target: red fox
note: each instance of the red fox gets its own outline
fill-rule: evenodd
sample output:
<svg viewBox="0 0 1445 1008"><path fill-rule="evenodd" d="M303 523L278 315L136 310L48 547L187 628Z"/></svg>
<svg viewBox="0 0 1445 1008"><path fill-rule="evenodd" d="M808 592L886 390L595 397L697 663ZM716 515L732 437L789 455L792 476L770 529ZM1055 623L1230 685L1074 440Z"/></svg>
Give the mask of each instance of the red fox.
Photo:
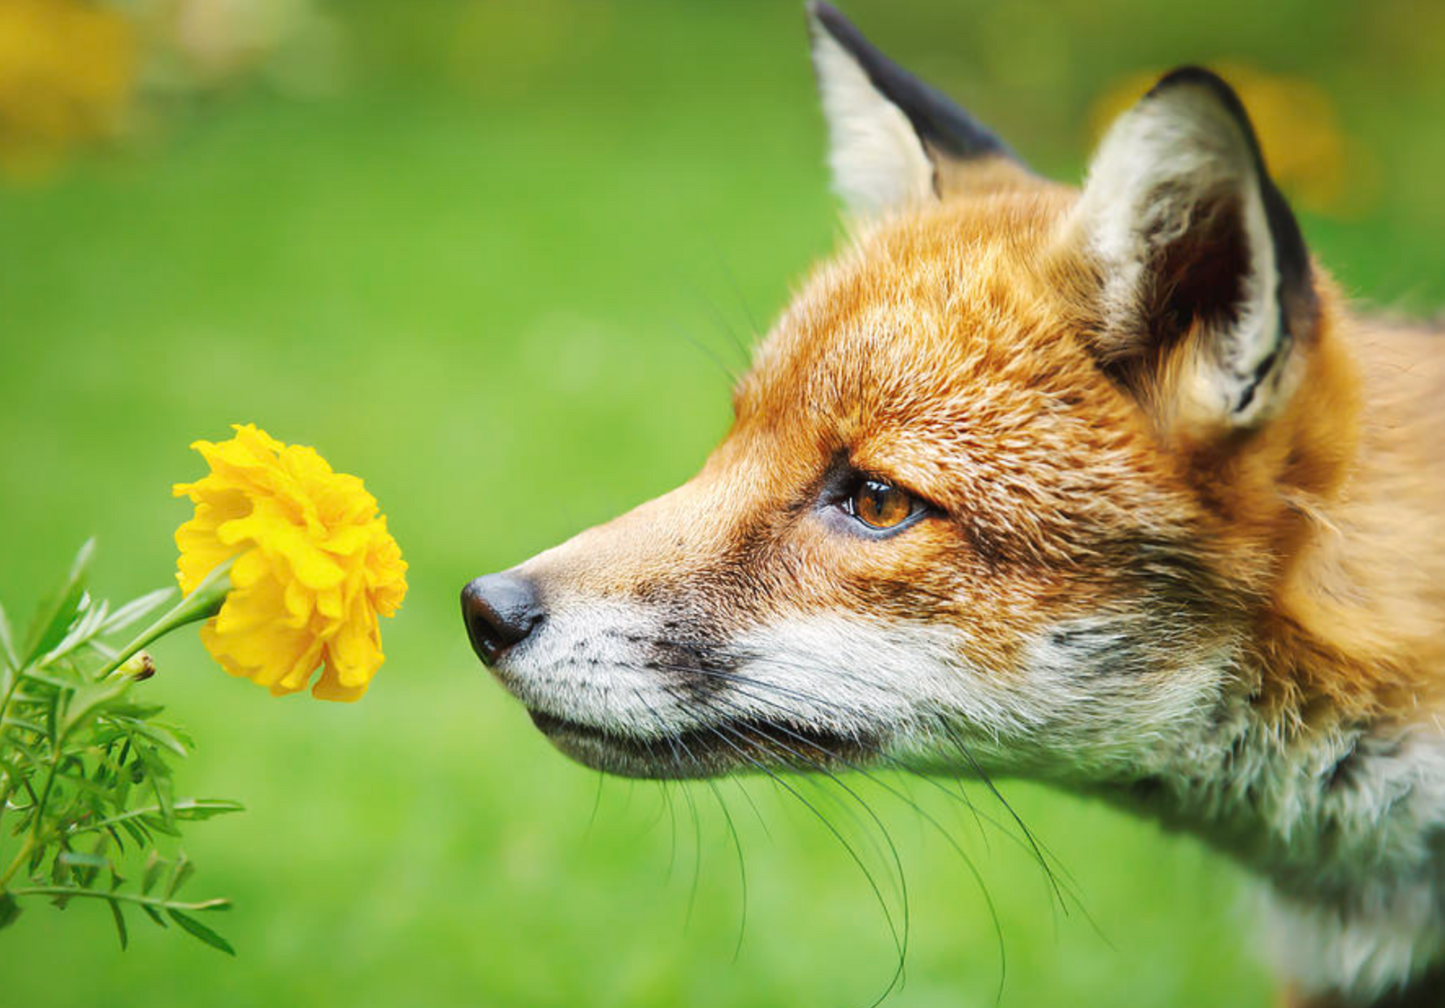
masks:
<svg viewBox="0 0 1445 1008"><path fill-rule="evenodd" d="M587 765L622 775L663 778L902 762L966 775L1015 774L1098 795L1201 837L1251 868L1268 883L1279 969L1296 1005L1445 1005L1445 453L1445 332L1357 315L1307 249L1236 94L1211 71L1187 67L1164 76L1104 137L1080 189L1041 179L967 112L887 59L830 5L809 5L812 54L830 135L832 174L853 223L846 249L816 271L761 344L733 396L735 423L697 475L681 487L506 571L474 579L461 595L472 646L558 748Z"/></svg>

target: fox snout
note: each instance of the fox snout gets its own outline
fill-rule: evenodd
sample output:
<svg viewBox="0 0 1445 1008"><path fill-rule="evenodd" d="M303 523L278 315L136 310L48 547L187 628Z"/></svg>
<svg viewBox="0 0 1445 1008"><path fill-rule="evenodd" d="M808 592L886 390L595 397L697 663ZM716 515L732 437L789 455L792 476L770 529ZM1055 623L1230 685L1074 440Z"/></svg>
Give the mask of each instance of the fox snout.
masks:
<svg viewBox="0 0 1445 1008"><path fill-rule="evenodd" d="M524 641L545 618L546 614L536 587L529 578L511 571L486 575L469 582L461 593L462 612L471 644L480 659L489 666L494 666L508 649Z"/></svg>

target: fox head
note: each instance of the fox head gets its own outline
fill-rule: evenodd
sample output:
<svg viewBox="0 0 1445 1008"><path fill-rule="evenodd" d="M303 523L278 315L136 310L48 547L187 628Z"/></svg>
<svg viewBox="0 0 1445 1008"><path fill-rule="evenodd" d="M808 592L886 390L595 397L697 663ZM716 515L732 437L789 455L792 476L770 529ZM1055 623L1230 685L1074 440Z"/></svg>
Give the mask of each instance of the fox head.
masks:
<svg viewBox="0 0 1445 1008"><path fill-rule="evenodd" d="M472 580L461 599L474 649L559 749L588 765L623 775L669 777L891 761L1091 780L1138 778L1231 698L1269 699L1246 658L1298 548L1311 497L1331 492L1349 455L1354 392L1329 334L1333 295L1306 252L1296 220L1267 173L1253 129L1235 93L1213 73L1189 67L1167 75L1107 133L1080 190L1039 178L971 115L885 58L829 5L810 6L812 53L831 140L830 165L853 226L847 248L814 275L772 328L733 394L734 425L693 480L509 570Z"/></svg>

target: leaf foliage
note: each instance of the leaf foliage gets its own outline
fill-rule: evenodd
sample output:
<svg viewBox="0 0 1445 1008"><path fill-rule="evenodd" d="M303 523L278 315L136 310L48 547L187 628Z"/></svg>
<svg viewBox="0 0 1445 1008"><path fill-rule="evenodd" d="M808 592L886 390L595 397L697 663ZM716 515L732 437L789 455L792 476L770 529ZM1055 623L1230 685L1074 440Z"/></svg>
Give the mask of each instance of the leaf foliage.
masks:
<svg viewBox="0 0 1445 1008"><path fill-rule="evenodd" d="M77 900L105 903L123 950L130 942L126 911L137 909L163 929L173 921L181 932L230 955L236 954L227 940L192 915L227 908L226 900L183 901L178 894L196 869L183 852L167 858L160 850L181 835L183 824L243 810L236 801L175 796L172 764L188 755L194 744L184 731L159 719L164 707L136 695L149 686L137 683L128 666L110 669L122 649L104 638L127 629L170 598L173 589L152 592L116 608L89 595L85 582L95 546L91 540L81 548L64 579L37 609L20 649L5 611L0 608L0 931L15 923L28 902L42 900L62 909Z"/></svg>

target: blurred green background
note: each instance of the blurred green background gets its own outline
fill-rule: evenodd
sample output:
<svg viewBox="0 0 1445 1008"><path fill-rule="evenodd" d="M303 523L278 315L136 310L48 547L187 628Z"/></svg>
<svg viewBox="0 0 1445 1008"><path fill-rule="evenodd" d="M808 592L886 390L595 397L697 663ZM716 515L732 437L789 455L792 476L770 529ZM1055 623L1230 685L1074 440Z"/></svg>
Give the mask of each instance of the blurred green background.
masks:
<svg viewBox="0 0 1445 1008"><path fill-rule="evenodd" d="M556 754L471 656L456 609L457 589L473 575L509 565L688 477L727 426L729 370L837 235L799 3L788 2L221 2L128 3L111 9L129 26L52 49L51 86L91 88L47 107L6 66L40 51L17 34L63 0L0 6L0 453L0 600L19 619L90 533L100 537L97 590L118 599L170 581L173 529L188 513L168 489L201 469L187 442L251 420L367 479L412 565L407 604L385 629L388 664L357 706L279 699L217 670L193 639L165 641L149 691L201 740L177 781L180 793L243 799L249 812L190 828L194 896L231 895L235 960L135 921L130 952L118 951L104 907L33 908L0 938L0 999L10 1005L721 1005L866 1007L890 980L896 956L884 917L860 869L798 802L765 780L721 783L746 869L746 908L734 840L713 789L600 779ZM1187 61L1221 61L1253 80L1272 156L1303 205L1306 236L1351 293L1382 306L1425 312L1444 301L1445 6L1431 0L1217 0L1141 7L1125 0L1030 3L852 1L844 7L890 53L960 97L1045 172L1077 179L1098 119L1148 71ZM1002 1005L1269 1005L1272 984L1252 952L1255 911L1242 874L1194 844L1082 801L1009 782L1005 794L1070 872L1088 913L1061 913L1020 846L927 784L889 778L947 828L989 888L998 927L967 863L908 803L865 781L852 782L890 831L907 875L911 940L898 1006L990 1005L998 995L1001 936L1008 960ZM874 871L896 917L902 908L877 829L847 796L799 781ZM1006 822L998 803L971 787L980 808Z"/></svg>

